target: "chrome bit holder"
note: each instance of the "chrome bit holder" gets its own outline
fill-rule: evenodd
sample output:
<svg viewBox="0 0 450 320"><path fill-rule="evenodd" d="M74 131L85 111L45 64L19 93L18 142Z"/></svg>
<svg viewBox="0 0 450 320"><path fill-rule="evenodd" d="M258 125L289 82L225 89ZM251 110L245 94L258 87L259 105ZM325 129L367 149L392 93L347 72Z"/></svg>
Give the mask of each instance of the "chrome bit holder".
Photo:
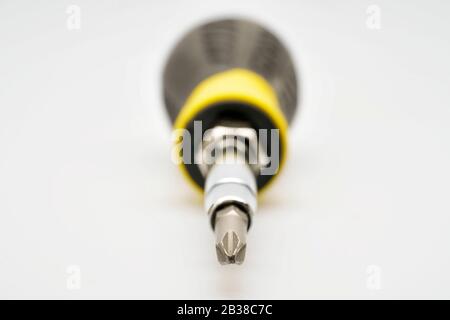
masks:
<svg viewBox="0 0 450 320"><path fill-rule="evenodd" d="M268 157L259 146L255 129L244 127L233 128L235 127L217 126L207 132L203 140L203 145L200 152L196 154L196 159L200 169L206 178L205 185L204 203L205 209L210 218L212 227L216 234L216 250L218 259L221 264L240 264L244 261L246 246L246 236L253 217L257 209L257 195L256 174L260 168L268 163ZM208 161L209 154L213 149L215 156L212 161Z"/></svg>

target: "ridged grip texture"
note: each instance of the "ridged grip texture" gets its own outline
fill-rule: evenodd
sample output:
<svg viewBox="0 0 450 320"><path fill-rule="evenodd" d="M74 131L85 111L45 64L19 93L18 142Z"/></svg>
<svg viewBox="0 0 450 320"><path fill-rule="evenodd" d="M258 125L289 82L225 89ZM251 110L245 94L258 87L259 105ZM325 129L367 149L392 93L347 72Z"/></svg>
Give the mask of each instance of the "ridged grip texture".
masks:
<svg viewBox="0 0 450 320"><path fill-rule="evenodd" d="M167 110L172 121L174 121L189 95L199 82L216 73L234 68L242 68L251 70L262 76L271 84L277 95L281 109L285 116L287 121L291 122L296 110L298 96L297 91L297 79L292 61L286 49L276 36L258 24L245 20L227 19L210 22L193 29L182 38L173 50L168 60L164 71L163 80L164 97Z"/></svg>

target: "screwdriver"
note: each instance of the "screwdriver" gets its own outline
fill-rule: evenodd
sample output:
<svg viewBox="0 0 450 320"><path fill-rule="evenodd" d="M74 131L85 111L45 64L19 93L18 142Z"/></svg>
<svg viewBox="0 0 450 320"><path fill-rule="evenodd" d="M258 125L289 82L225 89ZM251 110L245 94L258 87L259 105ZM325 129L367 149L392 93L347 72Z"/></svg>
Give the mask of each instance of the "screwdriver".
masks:
<svg viewBox="0 0 450 320"><path fill-rule="evenodd" d="M257 23L242 19L221 19L208 22L192 29L181 38L170 53L163 71L163 94L165 106L174 129L175 154L181 170L194 187L203 193L205 210L215 233L215 244L218 261L222 264L242 264L245 258L247 243L247 234L257 209L257 196L273 179L279 172L286 158L287 140L287 131L297 108L297 78L293 62L285 46L271 31Z"/></svg>

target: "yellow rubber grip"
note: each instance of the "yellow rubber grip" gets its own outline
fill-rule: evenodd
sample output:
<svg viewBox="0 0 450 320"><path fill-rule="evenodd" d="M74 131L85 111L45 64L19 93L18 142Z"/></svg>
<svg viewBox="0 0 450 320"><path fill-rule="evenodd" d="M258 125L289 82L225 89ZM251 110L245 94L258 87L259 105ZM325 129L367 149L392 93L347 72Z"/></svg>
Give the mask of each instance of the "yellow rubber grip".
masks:
<svg viewBox="0 0 450 320"><path fill-rule="evenodd" d="M245 69L236 68L215 74L200 82L195 88L187 99L176 119L174 123L174 129L185 129L189 125L199 112L210 106L220 103L233 102L239 102L253 106L269 117L279 132L281 143L281 160L278 172L285 161L287 145L287 136L288 124L280 108L277 96L273 88L263 77L252 71ZM184 175L197 189L202 190L189 174L184 164L180 161L180 167Z"/></svg>

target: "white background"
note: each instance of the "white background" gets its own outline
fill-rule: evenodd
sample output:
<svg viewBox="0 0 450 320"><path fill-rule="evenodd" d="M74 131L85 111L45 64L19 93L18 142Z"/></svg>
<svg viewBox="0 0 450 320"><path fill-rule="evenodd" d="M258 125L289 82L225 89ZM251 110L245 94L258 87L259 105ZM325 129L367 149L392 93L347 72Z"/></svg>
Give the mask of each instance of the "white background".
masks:
<svg viewBox="0 0 450 320"><path fill-rule="evenodd" d="M449 197L450 163L450 37L449 2L440 1L150 1L0 1L0 298L434 298L450 298L450 201ZM276 32L290 48L301 78L302 105L290 133L290 156L286 167L273 187L260 199L260 207L250 234L245 265L221 267L216 261L213 235L202 207L202 200L183 179L170 157L170 127L161 99L161 72L166 56L178 38L192 26L207 19L235 14L262 22ZM81 30L68 30L66 8L73 3L81 8ZM381 9L381 30L368 29L366 9L374 3ZM81 271L80 288L71 286L75 270Z"/></svg>

